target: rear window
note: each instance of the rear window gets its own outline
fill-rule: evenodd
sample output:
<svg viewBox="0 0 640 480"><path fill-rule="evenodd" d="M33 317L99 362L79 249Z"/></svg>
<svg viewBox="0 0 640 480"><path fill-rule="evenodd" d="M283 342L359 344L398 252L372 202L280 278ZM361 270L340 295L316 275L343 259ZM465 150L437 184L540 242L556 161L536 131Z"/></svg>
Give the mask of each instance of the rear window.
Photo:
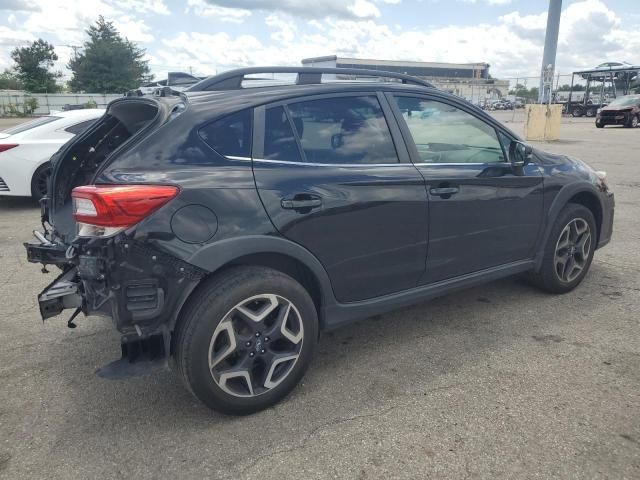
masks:
<svg viewBox="0 0 640 480"><path fill-rule="evenodd" d="M251 109L246 109L215 121L203 127L199 131L200 138L214 150L221 155L229 157L238 157L251 158Z"/></svg>
<svg viewBox="0 0 640 480"><path fill-rule="evenodd" d="M61 118L56 116L44 116L21 124L3 131L1 132L10 135L21 133L34 128L50 123L57 120Z"/></svg>
<svg viewBox="0 0 640 480"><path fill-rule="evenodd" d="M67 132L76 135L84 131L85 130L96 121L95 119L91 119L68 127L64 130Z"/></svg>

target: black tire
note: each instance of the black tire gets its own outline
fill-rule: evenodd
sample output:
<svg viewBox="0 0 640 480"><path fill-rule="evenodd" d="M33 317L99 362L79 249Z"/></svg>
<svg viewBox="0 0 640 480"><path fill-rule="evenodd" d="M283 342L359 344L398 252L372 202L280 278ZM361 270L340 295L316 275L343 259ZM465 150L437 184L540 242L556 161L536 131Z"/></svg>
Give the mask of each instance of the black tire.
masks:
<svg viewBox="0 0 640 480"><path fill-rule="evenodd" d="M593 107L591 107L586 110L586 116L591 118L596 116L597 112L597 109Z"/></svg>
<svg viewBox="0 0 640 480"><path fill-rule="evenodd" d="M540 288L552 293L562 294L571 291L579 285L588 271L593 259L597 236L597 229L594 216L590 210L581 204L568 203L558 216L551 231L544 249L544 255L541 268L538 272L532 273L530 277L534 284ZM575 277L561 278L558 266L556 252L566 228L574 221L581 221L588 225L590 237L589 250L588 254L580 260L584 263ZM571 257L577 265L578 259L577 246L573 245L577 252L570 248Z"/></svg>
<svg viewBox="0 0 640 480"><path fill-rule="evenodd" d="M604 124L602 124L600 120L596 120L595 124L596 128L604 128Z"/></svg>
<svg viewBox="0 0 640 480"><path fill-rule="evenodd" d="M245 415L254 413L274 405L292 391L304 374L313 356L318 338L318 321L315 305L308 293L300 284L285 274L268 268L247 266L231 268L212 278L199 287L181 314L175 334L175 357L178 370L187 387L198 399L211 408L221 413L233 415ZM268 296L289 302L293 307L286 310L288 316L292 311L299 328L297 335L301 336L297 359L288 361L291 365L272 361L270 365L258 363L271 355L284 355L275 351L277 340L270 344L262 343L258 351L258 338L249 349L245 340L254 336L250 331L244 338L235 330L239 327L231 327L236 348L232 349L230 333L220 333L228 329L220 329L223 320L228 326L233 319L233 325L241 324L240 328L245 328L245 322L254 325L245 318L232 317L239 308L247 309L250 304L244 301ZM212 366L217 340L225 335L226 345L222 345L222 364L232 361L227 371L241 368L234 366L233 362L241 362L243 373L248 361L254 363L246 369L250 376L221 380L227 373L214 378L216 366ZM274 387L266 387L281 366L285 368ZM261 340L268 343L268 330L266 326ZM247 388L246 397L234 389ZM251 385L259 376L264 381L257 385ZM272 332L282 330L272 322ZM279 304L273 315L279 316L278 309L283 308ZM256 387L265 390L260 393L253 392ZM230 380L237 382L232 388Z"/></svg>
<svg viewBox="0 0 640 480"><path fill-rule="evenodd" d="M571 115L576 118L581 117L584 115L584 112L582 108L580 107L574 107L571 112Z"/></svg>
<svg viewBox="0 0 640 480"><path fill-rule="evenodd" d="M640 122L639 119L638 115L631 115L626 125L625 126L629 128L637 128Z"/></svg>
<svg viewBox="0 0 640 480"><path fill-rule="evenodd" d="M33 175L31 182L31 195L37 202L47 194L48 182L51 172L50 164L46 163L37 168Z"/></svg>

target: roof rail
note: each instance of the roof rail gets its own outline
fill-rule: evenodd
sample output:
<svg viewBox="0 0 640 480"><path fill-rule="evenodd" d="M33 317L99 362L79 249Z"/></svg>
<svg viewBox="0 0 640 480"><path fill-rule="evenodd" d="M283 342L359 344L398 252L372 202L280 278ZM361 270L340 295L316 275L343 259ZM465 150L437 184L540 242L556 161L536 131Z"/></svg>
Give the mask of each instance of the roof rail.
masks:
<svg viewBox="0 0 640 480"><path fill-rule="evenodd" d="M354 68L308 67L252 67L227 71L221 74L209 77L184 90L188 92L232 90L241 89L243 81L247 75L256 74L285 73L293 73L297 74L296 84L298 85L322 83L322 74L346 75L375 77L401 80L402 83L434 88L430 82L409 75L386 71Z"/></svg>

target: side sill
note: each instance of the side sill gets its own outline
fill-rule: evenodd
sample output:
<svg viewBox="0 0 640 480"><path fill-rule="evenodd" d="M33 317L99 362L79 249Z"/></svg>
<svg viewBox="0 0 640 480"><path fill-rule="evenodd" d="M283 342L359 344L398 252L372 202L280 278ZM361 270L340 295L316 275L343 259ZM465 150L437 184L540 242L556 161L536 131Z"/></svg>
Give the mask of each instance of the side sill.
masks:
<svg viewBox="0 0 640 480"><path fill-rule="evenodd" d="M326 306L325 321L325 330L331 330L357 320L384 313L431 299L458 290L528 271L535 267L535 262L531 260L514 262L426 285L368 300L342 304L338 303Z"/></svg>

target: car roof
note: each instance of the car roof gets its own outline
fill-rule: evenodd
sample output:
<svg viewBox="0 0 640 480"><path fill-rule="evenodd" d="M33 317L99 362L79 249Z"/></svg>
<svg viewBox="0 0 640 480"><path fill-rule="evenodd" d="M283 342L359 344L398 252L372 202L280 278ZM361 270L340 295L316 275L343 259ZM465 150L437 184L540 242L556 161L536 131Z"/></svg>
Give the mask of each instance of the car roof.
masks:
<svg viewBox="0 0 640 480"><path fill-rule="evenodd" d="M329 82L318 84L308 84L298 85L294 84L259 86L254 86L232 90L183 92L191 105L204 105L223 101L227 103L230 98L236 100L238 104L247 104L246 106L253 106L265 103L269 103L301 96L369 91L387 91L421 93L435 93L439 95L453 96L435 88L421 86L396 82L376 82L357 81L353 82ZM462 97L454 97L462 100Z"/></svg>

